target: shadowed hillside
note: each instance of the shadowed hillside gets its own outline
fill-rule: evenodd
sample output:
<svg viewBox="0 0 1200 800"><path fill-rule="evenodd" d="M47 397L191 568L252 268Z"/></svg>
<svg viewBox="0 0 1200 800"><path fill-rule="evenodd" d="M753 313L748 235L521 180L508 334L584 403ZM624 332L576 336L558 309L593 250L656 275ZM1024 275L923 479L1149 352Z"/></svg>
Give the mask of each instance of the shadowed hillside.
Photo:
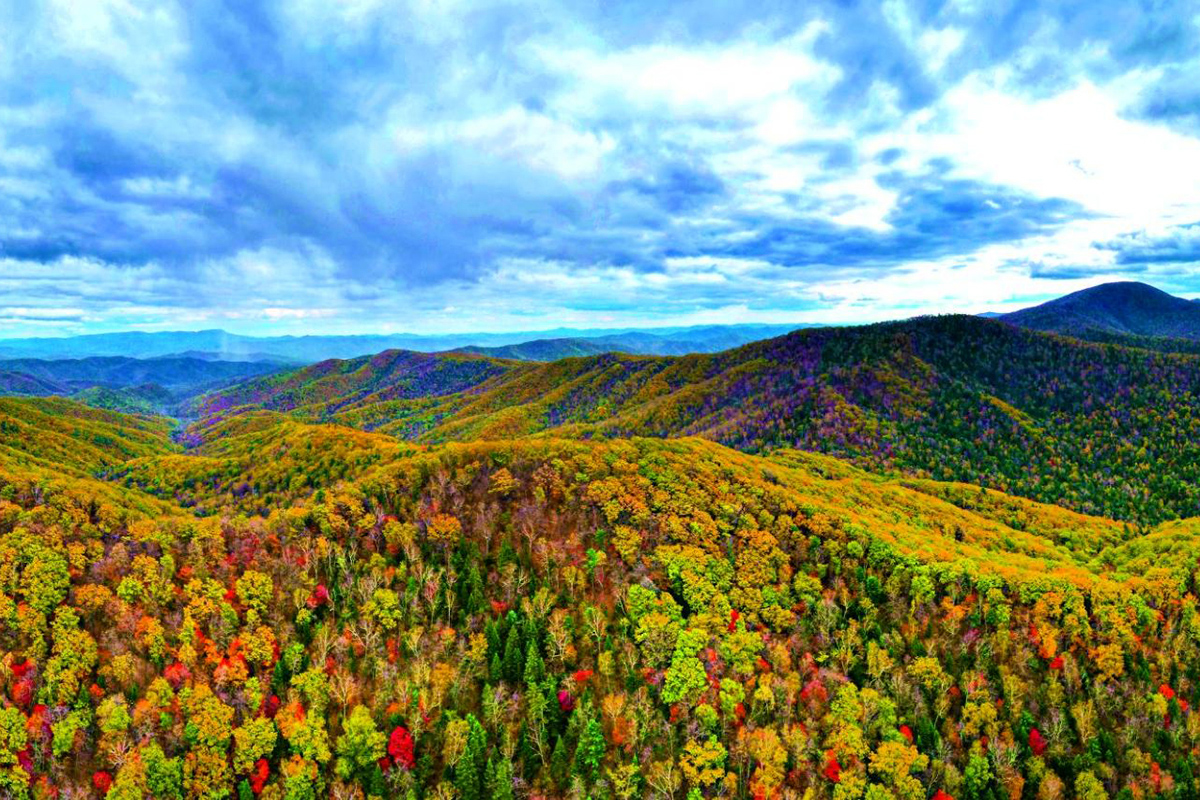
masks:
<svg viewBox="0 0 1200 800"><path fill-rule="evenodd" d="M1022 327L1088 338L1106 335L1122 335L1134 337L1200 339L1200 303L1173 296L1147 284L1135 282L1117 282L1094 287L1070 294L1038 306L1002 315L1000 319Z"/></svg>

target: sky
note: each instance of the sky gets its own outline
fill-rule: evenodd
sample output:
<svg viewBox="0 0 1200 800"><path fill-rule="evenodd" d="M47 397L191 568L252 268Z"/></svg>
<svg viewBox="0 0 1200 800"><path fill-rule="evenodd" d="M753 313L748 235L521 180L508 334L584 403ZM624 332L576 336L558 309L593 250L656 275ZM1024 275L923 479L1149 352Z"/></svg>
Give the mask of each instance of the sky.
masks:
<svg viewBox="0 0 1200 800"><path fill-rule="evenodd" d="M1190 0L1136 3L964 0L940 2L512 2L441 0L186 0L0 0L0 336L59 335L102 331L221 328L246 333L451 332L741 322L858 322L938 312L1008 310L1109 280L1138 279L1187 297L1200 296L1200 6Z"/></svg>

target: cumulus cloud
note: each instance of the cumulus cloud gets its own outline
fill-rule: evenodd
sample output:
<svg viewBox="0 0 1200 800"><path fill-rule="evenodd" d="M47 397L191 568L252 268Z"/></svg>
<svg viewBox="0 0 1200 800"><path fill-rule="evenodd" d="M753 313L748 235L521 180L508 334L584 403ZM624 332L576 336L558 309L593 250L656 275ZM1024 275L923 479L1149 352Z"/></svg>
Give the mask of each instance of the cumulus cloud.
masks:
<svg viewBox="0 0 1200 800"><path fill-rule="evenodd" d="M541 0L458 2L153 0L0 0L0 249L0 333L213 326L262 331L520 328L763 319L846 321L1019 302L1112 277L1143 277L1184 293L1200 293L1195 227L1200 217L1200 132L1195 89L1200 60L1200 18L1181 0L1147 11L1135 3L968 2L587 4Z"/></svg>

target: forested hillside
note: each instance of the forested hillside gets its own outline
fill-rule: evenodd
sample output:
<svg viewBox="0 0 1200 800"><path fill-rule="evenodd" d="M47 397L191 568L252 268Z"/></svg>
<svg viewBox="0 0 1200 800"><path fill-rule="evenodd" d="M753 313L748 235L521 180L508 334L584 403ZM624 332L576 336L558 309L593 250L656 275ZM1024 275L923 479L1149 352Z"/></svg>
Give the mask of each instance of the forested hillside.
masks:
<svg viewBox="0 0 1200 800"><path fill-rule="evenodd" d="M1200 625L1195 598L1200 548L1196 357L1071 339L971 317L937 317L857 328L810 330L709 356L636 357L611 354L539 364L464 354L387 353L264 376L199 399L191 423L91 408L60 398L0 399L0 791L10 797L203 798L818 798L887 800L1196 797L1195 754L1200 743Z"/></svg>
<svg viewBox="0 0 1200 800"><path fill-rule="evenodd" d="M881 478L835 458L785 448L757 457L697 438L594 441L542 438L412 447L385 436L258 411L198 429L182 453L165 439L166 422L97 412L62 401L10 401L1 435L8 464L31 466L23 478L0 470L0 770L7 795L187 798L446 797L712 797L961 798L1193 796L1193 749L1200 740L1200 621L1193 596L1200 522L1178 522L1141 536L1128 525L967 485ZM58 473L39 471L71 442L83 449ZM52 413L59 422L19 428L11 420Z"/></svg>
<svg viewBox="0 0 1200 800"><path fill-rule="evenodd" d="M1043 304L1003 315L1001 319L1018 326L1088 338L1116 335L1152 338L1176 338L1194 342L1200 339L1200 303L1171 295L1148 284L1135 282L1117 282L1099 285L1052 300Z"/></svg>
<svg viewBox="0 0 1200 800"><path fill-rule="evenodd" d="M718 354L675 358L608 355L532 365L498 361L460 362L457 357L383 354L381 369L366 360L327 363L277 379L264 379L204 399L196 413L225 417L243 404L289 411L302 420L335 422L421 442L466 441L551 433L570 436L697 435L753 453L789 446L838 456L870 469L981 484L1026 497L1143 524L1200 514L1200 358L1065 338L976 317L946 316L859 327L806 330Z"/></svg>
<svg viewBox="0 0 1200 800"><path fill-rule="evenodd" d="M388 350L376 355L348 360L330 360L289 372L278 373L242 383L228 389L199 398L192 404L191 413L207 416L241 406L252 405L270 410L297 412L318 407L325 416L344 408L378 404L398 399L446 396L469 390L491 378L514 368L518 364L467 353L429 354L395 350Z"/></svg>

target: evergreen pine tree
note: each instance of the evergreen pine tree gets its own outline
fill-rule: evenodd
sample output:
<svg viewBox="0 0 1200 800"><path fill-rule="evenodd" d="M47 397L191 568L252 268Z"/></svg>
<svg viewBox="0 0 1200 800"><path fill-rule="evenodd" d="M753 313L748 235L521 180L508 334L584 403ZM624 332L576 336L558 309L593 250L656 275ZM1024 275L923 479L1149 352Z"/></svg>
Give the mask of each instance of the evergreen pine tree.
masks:
<svg viewBox="0 0 1200 800"><path fill-rule="evenodd" d="M538 689L540 683L545 675L545 666L537 647L534 641L530 641L527 648L524 665L523 678L527 686L534 690Z"/></svg>
<svg viewBox="0 0 1200 800"><path fill-rule="evenodd" d="M377 762L370 767L367 787L369 795L382 797L387 794L385 779L382 769Z"/></svg>
<svg viewBox="0 0 1200 800"><path fill-rule="evenodd" d="M508 681L515 684L522 676L524 661L524 654L521 649L519 628L515 626L510 626L505 648L503 666L504 678Z"/></svg>
<svg viewBox="0 0 1200 800"><path fill-rule="evenodd" d="M481 776L478 767L478 755L475 749L477 745L473 736L468 735L467 744L454 767L454 785L457 790L461 800L481 800L482 796L481 788Z"/></svg>
<svg viewBox="0 0 1200 800"><path fill-rule="evenodd" d="M487 760L484 783L484 790L487 797L495 797L497 785L497 770L495 758L489 756Z"/></svg>
<svg viewBox="0 0 1200 800"><path fill-rule="evenodd" d="M563 726L563 715L558 701L557 688L557 682L553 676L546 676L543 680L540 688L545 698L544 720L546 729L549 735L557 736L561 734Z"/></svg>
<svg viewBox="0 0 1200 800"><path fill-rule="evenodd" d="M503 668L499 652L492 656L489 668L489 681L494 684L502 681L504 676L503 672Z"/></svg>
<svg viewBox="0 0 1200 800"><path fill-rule="evenodd" d="M463 607L467 615L473 615L481 612L484 607L484 584L477 565L472 564L469 569L467 575L465 595L463 599Z"/></svg>
<svg viewBox="0 0 1200 800"><path fill-rule="evenodd" d="M503 651L503 645L500 630L500 624L495 620L490 620L485 627L485 637L487 644L489 656L494 657L501 655Z"/></svg>
<svg viewBox="0 0 1200 800"><path fill-rule="evenodd" d="M524 619L522 627L523 641L527 646L532 642L540 651L541 641L541 632L540 627L537 622L531 615Z"/></svg>
<svg viewBox="0 0 1200 800"><path fill-rule="evenodd" d="M589 782L593 782L599 777L601 764L605 755L606 745L601 725L596 719L590 719L582 732L576 754L576 772Z"/></svg>
<svg viewBox="0 0 1200 800"><path fill-rule="evenodd" d="M473 714L468 714L468 748L474 757L476 770L481 780L486 773L486 765L488 757L488 747L486 731L478 720Z"/></svg>
<svg viewBox="0 0 1200 800"><path fill-rule="evenodd" d="M569 775L569 756L564 738L560 736L557 741L553 750L550 766L550 774L557 788L561 790L566 788Z"/></svg>
<svg viewBox="0 0 1200 800"><path fill-rule="evenodd" d="M497 766L494 784L490 794L491 800L513 800L513 785L511 765L507 760L501 759Z"/></svg>
<svg viewBox="0 0 1200 800"><path fill-rule="evenodd" d="M526 780L530 780L536 775L540 765L540 758L536 747L529 736L527 727L522 726L517 750L522 766L521 774Z"/></svg>
<svg viewBox="0 0 1200 800"><path fill-rule="evenodd" d="M518 563L519 559L517 552L509 541L505 540L501 548L498 558L498 566L502 568L508 564L513 563Z"/></svg>

